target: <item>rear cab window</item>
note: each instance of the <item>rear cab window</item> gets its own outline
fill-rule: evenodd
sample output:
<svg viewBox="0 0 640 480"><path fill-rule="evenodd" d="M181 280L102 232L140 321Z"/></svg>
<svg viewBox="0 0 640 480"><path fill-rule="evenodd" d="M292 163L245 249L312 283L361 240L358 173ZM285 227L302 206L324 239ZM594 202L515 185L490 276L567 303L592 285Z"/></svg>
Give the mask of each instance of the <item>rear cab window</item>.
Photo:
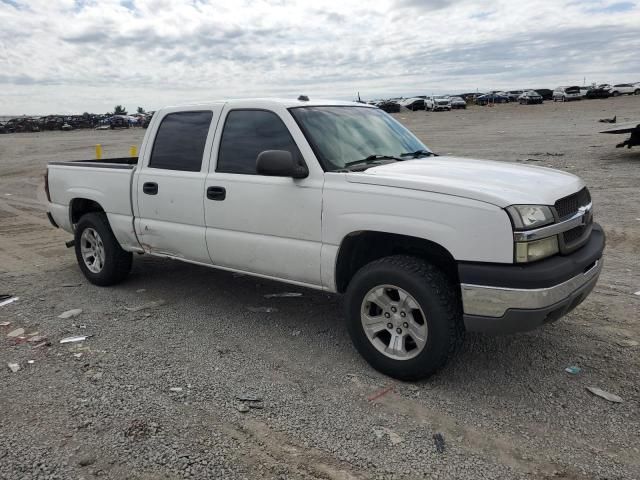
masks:
<svg viewBox="0 0 640 480"><path fill-rule="evenodd" d="M163 118L156 134L153 147L148 166L150 168L195 172L201 171L205 146L212 118L214 112L207 110L201 111L189 111L170 113Z"/></svg>

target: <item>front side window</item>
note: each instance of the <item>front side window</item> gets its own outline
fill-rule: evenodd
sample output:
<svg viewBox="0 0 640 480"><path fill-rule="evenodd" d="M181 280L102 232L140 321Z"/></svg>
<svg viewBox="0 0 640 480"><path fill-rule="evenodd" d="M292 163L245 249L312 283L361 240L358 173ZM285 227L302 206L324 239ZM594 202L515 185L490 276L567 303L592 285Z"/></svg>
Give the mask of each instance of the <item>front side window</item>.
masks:
<svg viewBox="0 0 640 480"><path fill-rule="evenodd" d="M221 140L216 171L225 173L256 174L256 161L259 154L266 150L284 150L289 151L298 163L302 163L302 157L288 129L277 114L273 112L260 110L232 110L227 116Z"/></svg>
<svg viewBox="0 0 640 480"><path fill-rule="evenodd" d="M412 133L389 115L378 108L343 106L320 106L316 107L297 107L289 110L300 125L323 165L326 171L342 170L347 165L374 155L383 156L399 156L405 153L429 150Z"/></svg>
<svg viewBox="0 0 640 480"><path fill-rule="evenodd" d="M149 163L150 168L198 172L201 168L206 141L212 118L212 111L172 112L164 117L157 132Z"/></svg>

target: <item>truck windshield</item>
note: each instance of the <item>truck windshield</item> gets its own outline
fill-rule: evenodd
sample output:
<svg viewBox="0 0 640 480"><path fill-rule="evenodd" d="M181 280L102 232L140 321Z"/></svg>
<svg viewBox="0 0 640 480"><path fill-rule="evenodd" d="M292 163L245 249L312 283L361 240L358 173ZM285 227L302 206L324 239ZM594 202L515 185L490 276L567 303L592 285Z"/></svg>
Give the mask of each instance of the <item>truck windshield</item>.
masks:
<svg viewBox="0 0 640 480"><path fill-rule="evenodd" d="M345 106L311 106L291 108L290 111L302 129L326 171L342 170L362 159L381 157L400 157L408 152L416 152L415 157L422 156L416 153L421 152L426 156L431 154L430 150L407 129L385 112L376 108Z"/></svg>

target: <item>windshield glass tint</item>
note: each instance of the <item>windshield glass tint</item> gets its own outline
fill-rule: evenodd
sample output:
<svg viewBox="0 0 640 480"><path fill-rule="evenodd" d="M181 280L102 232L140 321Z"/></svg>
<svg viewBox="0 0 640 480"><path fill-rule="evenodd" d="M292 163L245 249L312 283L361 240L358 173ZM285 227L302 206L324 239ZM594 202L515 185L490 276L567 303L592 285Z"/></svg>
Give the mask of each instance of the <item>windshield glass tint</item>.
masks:
<svg viewBox="0 0 640 480"><path fill-rule="evenodd" d="M376 108L344 106L346 107L303 107L290 109L292 114L301 127L322 163L325 170L330 171L344 168L347 163L362 160L372 155L380 155L397 156L404 153L428 150L413 134L388 114Z"/></svg>

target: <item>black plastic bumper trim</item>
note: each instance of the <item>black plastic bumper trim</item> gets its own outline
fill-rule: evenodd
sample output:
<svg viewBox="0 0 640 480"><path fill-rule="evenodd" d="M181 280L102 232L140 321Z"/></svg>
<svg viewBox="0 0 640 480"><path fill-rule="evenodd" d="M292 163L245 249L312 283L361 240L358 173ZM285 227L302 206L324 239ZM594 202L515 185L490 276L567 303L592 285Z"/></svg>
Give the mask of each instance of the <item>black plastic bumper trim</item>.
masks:
<svg viewBox="0 0 640 480"><path fill-rule="evenodd" d="M55 221L52 216L50 212L47 212L46 215L52 226L56 228L59 228L58 224Z"/></svg>

